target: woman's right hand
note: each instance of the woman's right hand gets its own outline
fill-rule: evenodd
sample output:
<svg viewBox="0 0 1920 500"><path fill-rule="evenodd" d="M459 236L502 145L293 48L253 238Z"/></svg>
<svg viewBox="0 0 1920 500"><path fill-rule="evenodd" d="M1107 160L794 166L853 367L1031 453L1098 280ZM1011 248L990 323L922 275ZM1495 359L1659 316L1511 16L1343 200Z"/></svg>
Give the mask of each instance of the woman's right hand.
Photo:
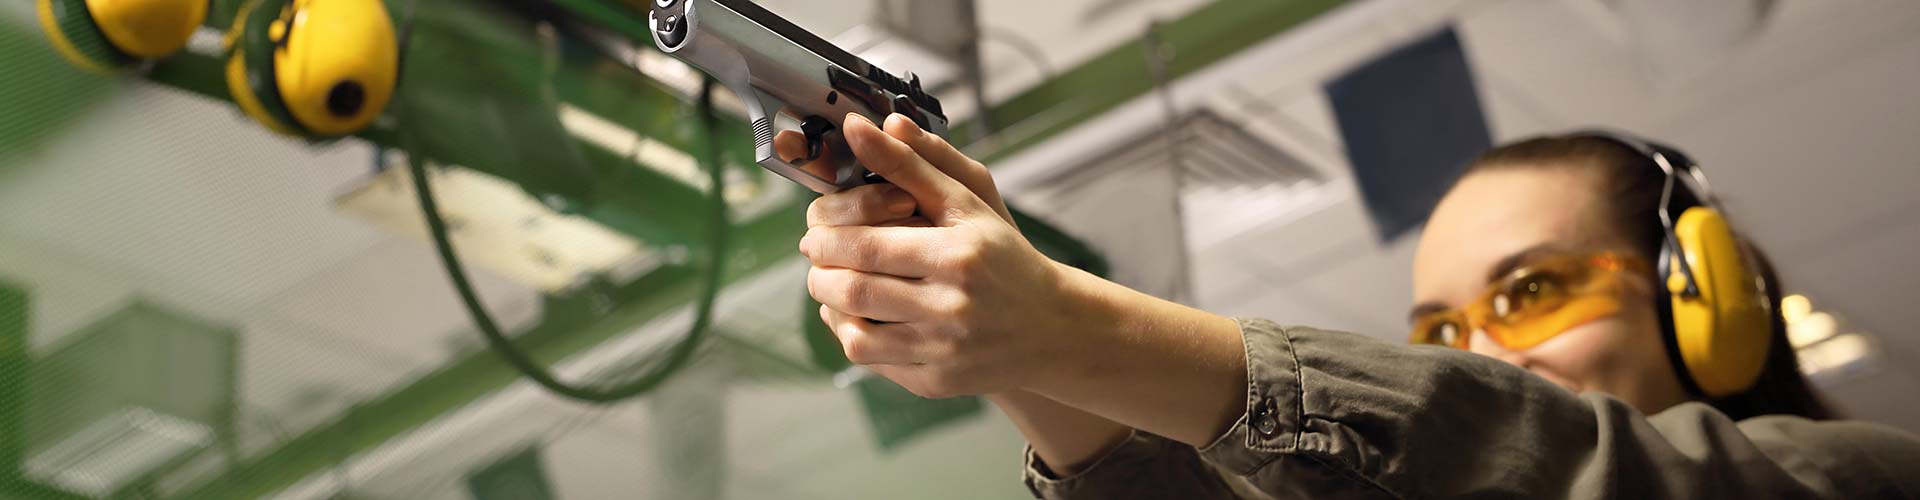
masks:
<svg viewBox="0 0 1920 500"><path fill-rule="evenodd" d="M1057 474L1075 473L1126 439L1132 429L1027 391L1010 391L986 395L1025 436L1033 451ZM892 184L882 183L861 186L822 196L809 205L807 216L808 226L892 226L925 227L930 223L923 217L913 215L919 208L912 195ZM1013 221L986 167L960 154L942 138L931 134L922 134L910 123L896 123L895 119L882 128L887 134L906 143L923 157L931 156L963 161L930 162L934 166L963 185L997 212L1012 226ZM804 158L807 152L804 135L789 130L775 137L776 149L783 158ZM832 161L834 152L828 151L821 156Z"/></svg>
<svg viewBox="0 0 1920 500"><path fill-rule="evenodd" d="M1063 360L1075 352L1074 319L1092 316L1077 313L1076 277L1034 249L1014 227L984 167L901 116L888 119L889 132L856 115L850 115L842 128L852 152L867 167L913 197L926 227L837 226L820 224L878 204L881 214L867 214L867 219L898 215L886 207L887 187L855 189L820 198L810 210L811 229L800 245L814 265L809 274L809 291L823 304L822 317L838 336L849 359L923 396L938 397L1019 390L1029 381L1051 377L1040 372L1068 366Z"/></svg>

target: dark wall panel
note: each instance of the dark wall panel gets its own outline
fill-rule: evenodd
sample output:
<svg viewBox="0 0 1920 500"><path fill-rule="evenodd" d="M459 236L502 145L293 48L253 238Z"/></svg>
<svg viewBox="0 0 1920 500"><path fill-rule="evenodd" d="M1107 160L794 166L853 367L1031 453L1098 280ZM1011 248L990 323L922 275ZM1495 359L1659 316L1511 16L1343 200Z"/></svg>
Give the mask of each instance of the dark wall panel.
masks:
<svg viewBox="0 0 1920 500"><path fill-rule="evenodd" d="M1391 240L1422 224L1466 162L1490 146L1490 135L1462 45L1451 27L1389 53L1325 85L1358 184L1381 241Z"/></svg>

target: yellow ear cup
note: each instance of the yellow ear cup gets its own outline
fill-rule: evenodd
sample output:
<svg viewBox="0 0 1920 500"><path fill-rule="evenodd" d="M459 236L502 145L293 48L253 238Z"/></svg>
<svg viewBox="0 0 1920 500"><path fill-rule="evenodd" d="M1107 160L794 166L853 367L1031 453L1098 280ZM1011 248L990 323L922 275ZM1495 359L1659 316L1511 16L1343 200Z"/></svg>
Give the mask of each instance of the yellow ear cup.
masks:
<svg viewBox="0 0 1920 500"><path fill-rule="evenodd" d="M84 0L37 0L37 15L44 32L58 53L77 66L97 73L108 73L132 61L129 57L114 48L100 32L87 10Z"/></svg>
<svg viewBox="0 0 1920 500"><path fill-rule="evenodd" d="M365 127L381 114L393 94L398 72L398 49L393 25L381 0L294 0L295 14L284 28L285 42L273 57L279 94L289 113L308 133L321 136L345 135Z"/></svg>
<svg viewBox="0 0 1920 500"><path fill-rule="evenodd" d="M269 25L284 24L284 19L292 15L286 0L255 0L244 4L237 12L226 40L229 50L226 77L229 93L243 112L270 130L283 135L297 136L304 135L280 101L274 74L273 53L278 42L271 35Z"/></svg>
<svg viewBox="0 0 1920 500"><path fill-rule="evenodd" d="M1686 280L1677 263L1670 265L1673 270L1666 285L1671 293L1675 340L1685 365L1695 382L1707 396L1718 397L1739 393L1750 387L1764 367L1771 340L1769 315L1771 310L1757 277L1745 261L1743 252L1723 216L1711 208L1693 207L1681 214L1673 227L1679 246L1677 258L1686 258L1695 278L1699 294L1691 297L1684 294Z"/></svg>
<svg viewBox="0 0 1920 500"><path fill-rule="evenodd" d="M283 135L296 136L302 134L268 111L260 96L253 92L250 87L243 56L235 55L228 62L226 69L226 78L230 92L236 103L245 114L270 130Z"/></svg>
<svg viewBox="0 0 1920 500"><path fill-rule="evenodd" d="M86 0L87 5L101 31L115 47L136 58L159 58L180 50L206 18L208 7L207 0Z"/></svg>
<svg viewBox="0 0 1920 500"><path fill-rule="evenodd" d="M164 57L182 48L205 19L208 8L208 0L36 0L40 23L57 50L76 65L98 72L109 72L140 60Z"/></svg>

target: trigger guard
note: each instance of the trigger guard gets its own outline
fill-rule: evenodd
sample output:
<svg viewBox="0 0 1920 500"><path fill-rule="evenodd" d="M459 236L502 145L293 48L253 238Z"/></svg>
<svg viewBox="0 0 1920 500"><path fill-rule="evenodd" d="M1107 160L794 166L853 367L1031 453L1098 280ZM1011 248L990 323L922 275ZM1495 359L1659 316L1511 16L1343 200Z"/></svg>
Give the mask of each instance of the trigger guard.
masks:
<svg viewBox="0 0 1920 500"><path fill-rule="evenodd" d="M772 144L758 148L756 162L764 168L792 181L803 185L820 194L827 194L865 184L865 168L846 169L835 171L838 178L830 180L817 177L806 171L798 164L786 161L774 153Z"/></svg>

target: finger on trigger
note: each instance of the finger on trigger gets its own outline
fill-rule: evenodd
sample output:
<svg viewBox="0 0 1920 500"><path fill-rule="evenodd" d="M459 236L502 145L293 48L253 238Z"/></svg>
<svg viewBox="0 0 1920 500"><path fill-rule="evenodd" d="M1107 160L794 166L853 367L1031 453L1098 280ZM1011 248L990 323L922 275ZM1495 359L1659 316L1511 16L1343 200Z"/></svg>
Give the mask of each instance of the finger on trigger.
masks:
<svg viewBox="0 0 1920 500"><path fill-rule="evenodd" d="M836 169L839 163L835 156L830 142L820 144L817 157L805 135L799 131L783 130L776 134L773 142L776 157L795 165L805 172L815 177L830 181L837 178Z"/></svg>
<svg viewBox="0 0 1920 500"><path fill-rule="evenodd" d="M808 142L804 134L793 130L782 130L776 134L774 141L775 151L779 158L786 161L796 163L806 160L808 156Z"/></svg>

